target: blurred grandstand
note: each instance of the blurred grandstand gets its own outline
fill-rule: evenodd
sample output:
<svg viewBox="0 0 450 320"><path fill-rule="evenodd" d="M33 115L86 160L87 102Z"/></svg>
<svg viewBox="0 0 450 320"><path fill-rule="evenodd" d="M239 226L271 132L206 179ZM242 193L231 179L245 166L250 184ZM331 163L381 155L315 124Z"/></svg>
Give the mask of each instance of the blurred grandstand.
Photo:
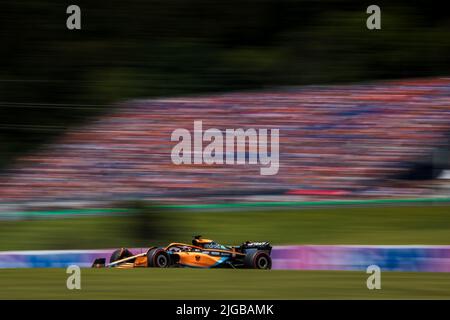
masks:
<svg viewBox="0 0 450 320"><path fill-rule="evenodd" d="M438 177L447 178L450 123L450 78L432 78L349 85L296 87L272 90L167 99L135 100L121 104L115 112L70 131L56 141L43 147L37 152L23 156L0 174L1 208L55 206L78 207L110 204L116 201L143 199L169 203L223 202L228 201L295 200L399 198L440 196ZM173 165L170 154L175 143L170 141L171 132L178 127L191 130L195 120L202 120L204 128L280 128L280 169L276 176L263 176L259 175L259 166L245 165Z"/></svg>

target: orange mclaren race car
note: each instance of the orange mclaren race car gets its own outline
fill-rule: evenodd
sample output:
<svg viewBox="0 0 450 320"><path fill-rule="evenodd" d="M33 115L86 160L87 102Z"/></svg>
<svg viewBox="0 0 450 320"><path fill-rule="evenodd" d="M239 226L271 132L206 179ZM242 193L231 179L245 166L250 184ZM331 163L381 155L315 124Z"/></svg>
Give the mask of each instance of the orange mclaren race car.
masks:
<svg viewBox="0 0 450 320"><path fill-rule="evenodd" d="M96 259L91 267L117 267L121 268L150 267L164 268L171 267L222 268L242 268L265 269L271 269L272 262L270 256L272 248L269 242L252 242L248 241L243 243L239 246L225 246L208 239L204 239L200 236L195 236L191 244L177 243L172 243L165 247L151 247L144 253L134 254L129 250L124 248L118 249L111 255L110 261L107 265L105 258Z"/></svg>

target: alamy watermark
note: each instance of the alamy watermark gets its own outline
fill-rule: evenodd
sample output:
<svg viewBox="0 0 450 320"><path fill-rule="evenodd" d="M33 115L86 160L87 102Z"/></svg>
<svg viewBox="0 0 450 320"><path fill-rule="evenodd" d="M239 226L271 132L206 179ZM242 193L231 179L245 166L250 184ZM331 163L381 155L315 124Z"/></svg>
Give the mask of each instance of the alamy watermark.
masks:
<svg viewBox="0 0 450 320"><path fill-rule="evenodd" d="M371 15L366 19L366 25L367 29L372 30L380 30L381 28L381 10L379 6L377 5L371 5L367 7L366 12L366 13Z"/></svg>
<svg viewBox="0 0 450 320"><path fill-rule="evenodd" d="M76 289L79 290L81 289L81 270L79 266L77 265L71 265L67 267L66 272L66 273L71 275L66 279L66 285L67 289L72 290Z"/></svg>
<svg viewBox="0 0 450 320"><path fill-rule="evenodd" d="M67 29L72 30L80 30L81 28L81 10L79 6L77 5L71 5L67 7L66 12L66 13L71 15L66 19L66 25Z"/></svg>
<svg viewBox="0 0 450 320"><path fill-rule="evenodd" d="M203 132L203 121L194 121L194 129L193 134L188 130L183 128L179 128L173 131L171 135L171 141L179 141L172 149L171 158L173 163L177 165L184 164L206 164L211 165L215 164L238 165L250 164L251 165L261 165L260 172L261 175L274 175L278 173L279 167L279 129L257 129L249 128L245 130L241 128L235 129L226 129L225 132L215 128L210 128ZM209 143L203 148L204 142ZM268 146L270 142L270 153Z"/></svg>
<svg viewBox="0 0 450 320"><path fill-rule="evenodd" d="M77 5L69 5L66 10L66 14L71 14L67 17L66 24L67 29L72 30L81 30L81 8ZM366 13L371 15L366 19L366 25L367 29L372 30L381 30L381 8L377 5L371 5L366 8Z"/></svg>
<svg viewBox="0 0 450 320"><path fill-rule="evenodd" d="M379 266L375 265L371 265L367 267L366 272L367 274L371 274L368 278L366 282L367 288L370 290L379 289L377 290L381 289L381 270Z"/></svg>

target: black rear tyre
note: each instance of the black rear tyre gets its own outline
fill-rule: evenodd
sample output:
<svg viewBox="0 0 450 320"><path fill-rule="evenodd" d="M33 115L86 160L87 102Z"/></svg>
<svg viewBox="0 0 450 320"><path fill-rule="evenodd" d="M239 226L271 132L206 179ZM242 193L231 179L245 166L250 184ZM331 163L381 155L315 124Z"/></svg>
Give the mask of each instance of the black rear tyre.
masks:
<svg viewBox="0 0 450 320"><path fill-rule="evenodd" d="M170 266L170 257L169 255L164 249L160 248L153 248L155 249L150 249L147 253L147 266L150 267L162 268L166 268Z"/></svg>
<svg viewBox="0 0 450 320"><path fill-rule="evenodd" d="M110 263L126 258L133 256L133 255L128 249L124 248L120 248L120 249L115 250L112 254L110 258Z"/></svg>
<svg viewBox="0 0 450 320"><path fill-rule="evenodd" d="M272 265L272 261L271 258L266 252L262 251L255 251L250 253L249 253L245 256L244 261L244 265L246 268L259 269L271 269Z"/></svg>

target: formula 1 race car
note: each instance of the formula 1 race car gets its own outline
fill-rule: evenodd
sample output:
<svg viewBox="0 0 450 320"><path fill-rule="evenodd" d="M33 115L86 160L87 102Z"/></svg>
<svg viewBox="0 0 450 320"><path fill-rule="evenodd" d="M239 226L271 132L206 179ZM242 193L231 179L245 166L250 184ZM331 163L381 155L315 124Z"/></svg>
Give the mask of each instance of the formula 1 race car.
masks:
<svg viewBox="0 0 450 320"><path fill-rule="evenodd" d="M129 250L124 248L118 249L112 253L109 263L107 264L105 258L100 258L95 260L92 267L113 267L124 268L147 267L165 268L170 267L218 268L242 268L265 269L271 269L272 261L270 256L272 248L269 242L252 242L248 241L243 243L239 246L225 246L208 239L204 239L200 236L195 236L191 244L177 243L172 243L165 247L151 247L146 252L138 254L134 254Z"/></svg>

